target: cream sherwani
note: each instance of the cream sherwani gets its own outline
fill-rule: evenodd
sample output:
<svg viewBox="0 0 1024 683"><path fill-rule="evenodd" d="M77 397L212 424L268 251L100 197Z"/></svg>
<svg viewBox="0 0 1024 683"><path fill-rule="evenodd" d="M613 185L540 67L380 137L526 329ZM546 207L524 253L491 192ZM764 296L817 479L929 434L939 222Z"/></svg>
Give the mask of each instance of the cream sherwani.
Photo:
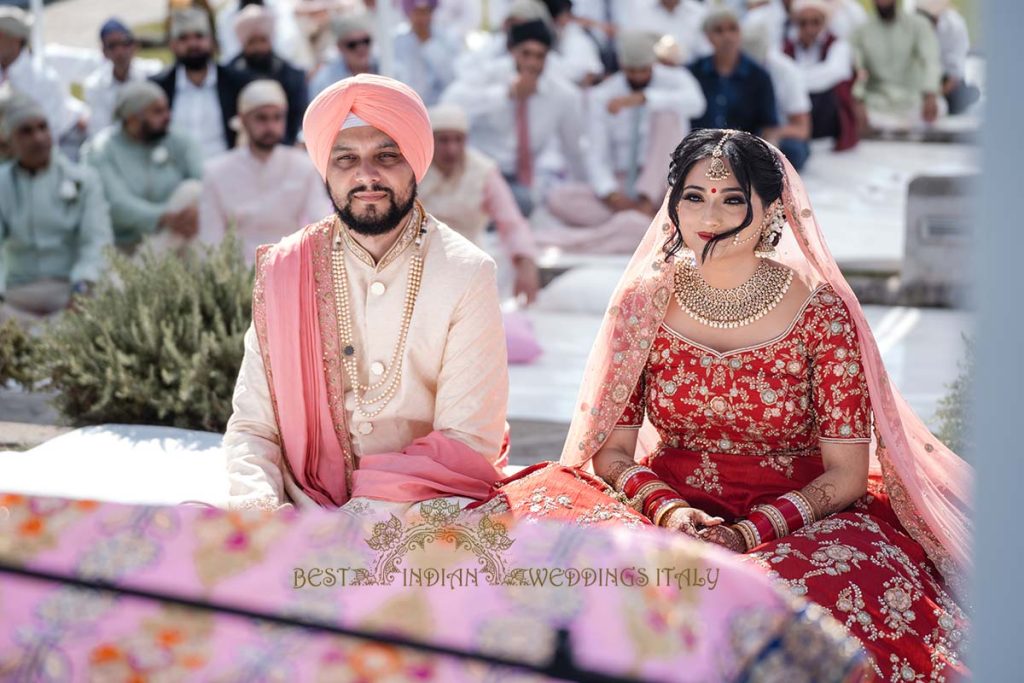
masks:
<svg viewBox="0 0 1024 683"><path fill-rule="evenodd" d="M248 146L234 149L207 162L204 168L204 179L199 215L199 240L208 244L217 244L222 241L229 227L233 225L241 242L247 263L254 264L256 248L260 245L275 242L286 235L291 226L314 223L333 211L323 182L305 152L295 148L277 145L266 160L256 159Z"/></svg>
<svg viewBox="0 0 1024 683"><path fill-rule="evenodd" d="M499 459L504 433L508 391L507 357L493 260L462 236L430 217L424 239L424 262L421 286L410 325L397 392L381 413L370 419L358 413L352 391L346 391L346 412L354 456L400 452L414 440L437 430L449 438L460 441L495 463ZM299 507L312 507L316 504L296 486L283 463L280 440L256 334L251 327L245 337L245 352L234 395L233 408L224 439L230 485L230 506L272 505L293 502ZM385 373L399 338L410 261L416 249L409 230L378 263L350 238L346 240L345 253L354 340L361 384L371 384Z"/></svg>

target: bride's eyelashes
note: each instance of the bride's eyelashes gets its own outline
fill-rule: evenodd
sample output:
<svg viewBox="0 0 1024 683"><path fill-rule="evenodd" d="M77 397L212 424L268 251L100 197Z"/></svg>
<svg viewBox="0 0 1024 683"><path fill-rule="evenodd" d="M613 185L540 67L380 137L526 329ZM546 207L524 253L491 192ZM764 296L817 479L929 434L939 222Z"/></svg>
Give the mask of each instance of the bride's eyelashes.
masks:
<svg viewBox="0 0 1024 683"><path fill-rule="evenodd" d="M700 194L695 192L685 193L683 197L683 201L695 203L704 201L704 197ZM724 203L728 205L741 206L747 204L746 203L742 196L730 196L725 198Z"/></svg>

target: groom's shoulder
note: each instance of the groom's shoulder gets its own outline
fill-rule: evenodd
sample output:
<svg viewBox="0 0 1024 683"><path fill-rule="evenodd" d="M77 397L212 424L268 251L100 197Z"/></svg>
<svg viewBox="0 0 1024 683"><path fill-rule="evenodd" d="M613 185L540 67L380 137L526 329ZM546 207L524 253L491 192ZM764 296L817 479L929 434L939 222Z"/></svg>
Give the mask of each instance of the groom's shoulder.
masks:
<svg viewBox="0 0 1024 683"><path fill-rule="evenodd" d="M455 230L431 216L432 228L434 236L430 244L430 255L435 259L454 269L460 269L471 274L481 267L495 267L494 260L474 243Z"/></svg>

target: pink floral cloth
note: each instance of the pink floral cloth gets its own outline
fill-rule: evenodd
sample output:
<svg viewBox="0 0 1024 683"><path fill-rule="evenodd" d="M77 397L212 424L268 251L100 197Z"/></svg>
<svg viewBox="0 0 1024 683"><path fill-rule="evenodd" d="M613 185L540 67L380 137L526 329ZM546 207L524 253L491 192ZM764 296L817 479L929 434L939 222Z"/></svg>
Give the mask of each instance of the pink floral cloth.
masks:
<svg viewBox="0 0 1024 683"><path fill-rule="evenodd" d="M715 548L656 530L567 526L464 511L448 498L392 509L357 498L336 511L232 511L194 507L145 507L0 494L0 681L442 681L497 680L497 668L399 647L134 596L85 589L10 573L12 567L100 581L116 586L291 618L388 634L544 666L554 652L556 628L566 627L578 667L647 680L701 681L738 680L860 680L866 670L855 643L817 607L784 594L760 571Z"/></svg>

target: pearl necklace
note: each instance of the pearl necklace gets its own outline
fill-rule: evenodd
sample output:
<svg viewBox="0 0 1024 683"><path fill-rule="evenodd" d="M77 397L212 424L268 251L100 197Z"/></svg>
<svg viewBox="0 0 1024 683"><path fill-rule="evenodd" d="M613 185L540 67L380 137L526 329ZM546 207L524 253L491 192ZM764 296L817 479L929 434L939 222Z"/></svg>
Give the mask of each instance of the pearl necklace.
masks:
<svg viewBox="0 0 1024 683"><path fill-rule="evenodd" d="M410 324L421 283L423 267L422 240L427 220L426 213L418 202L408 225L418 225L415 246L418 250L411 259L399 338L393 351L388 368L383 377L376 383L366 384L360 383L353 338L347 272L345 264L341 231L345 228L336 225L333 239L332 262L332 279L339 336L343 350L342 363L353 391L358 412L368 418L375 417L385 408L397 392ZM371 393L377 393L375 397L367 397Z"/></svg>
<svg viewBox="0 0 1024 683"><path fill-rule="evenodd" d="M706 282L697 269L692 267L677 267L674 277L674 295L681 309L696 321L711 328L730 329L748 325L763 317L775 308L785 296L793 280L792 270L762 260L749 280L734 288L726 289L714 288Z"/></svg>

